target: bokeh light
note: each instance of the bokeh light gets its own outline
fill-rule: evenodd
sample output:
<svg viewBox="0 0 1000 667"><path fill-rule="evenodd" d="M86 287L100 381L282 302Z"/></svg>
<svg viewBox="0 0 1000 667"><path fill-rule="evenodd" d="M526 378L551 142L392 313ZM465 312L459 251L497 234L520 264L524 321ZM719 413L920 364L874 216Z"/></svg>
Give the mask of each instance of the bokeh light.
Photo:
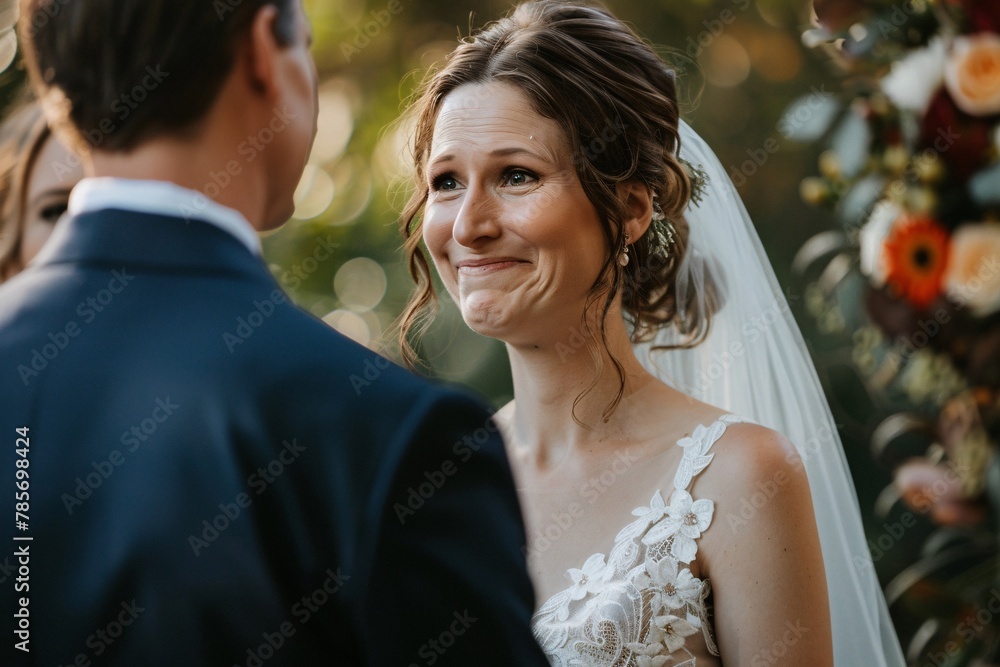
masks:
<svg viewBox="0 0 1000 667"><path fill-rule="evenodd" d="M739 38L746 47L754 70L763 78L772 82L786 82L794 80L801 73L803 62L800 43L785 31L767 29L739 31Z"/></svg>
<svg viewBox="0 0 1000 667"><path fill-rule="evenodd" d="M357 313L347 310L335 310L321 319L339 332L362 345L369 346L372 341L372 333L366 320Z"/></svg>
<svg viewBox="0 0 1000 667"><path fill-rule="evenodd" d="M361 155L346 156L335 165L330 172L335 188L336 194L329 211L330 222L335 225L345 225L354 222L365 213L370 211L370 207L375 191L375 185L368 159Z"/></svg>
<svg viewBox="0 0 1000 667"><path fill-rule="evenodd" d="M300 220L306 220L317 217L325 212L333 200L335 193L334 181L326 171L317 165L307 165L294 196L295 208L294 217Z"/></svg>
<svg viewBox="0 0 1000 667"><path fill-rule="evenodd" d="M385 295L387 287L387 279L385 271L380 264L370 258L360 257L349 260L341 266L334 279L334 290L340 301L352 311L361 312L373 309L379 305Z"/></svg>
<svg viewBox="0 0 1000 667"><path fill-rule="evenodd" d="M352 136L354 127L353 102L351 98L358 95L353 83L338 79L327 82L319 92L318 103L317 133L309 163L320 165L335 161L344 153Z"/></svg>
<svg viewBox="0 0 1000 667"><path fill-rule="evenodd" d="M728 34L722 34L716 38L704 51L699 59L705 78L710 84L720 87L730 87L739 85L747 79L751 69L751 62L749 54L741 42Z"/></svg>

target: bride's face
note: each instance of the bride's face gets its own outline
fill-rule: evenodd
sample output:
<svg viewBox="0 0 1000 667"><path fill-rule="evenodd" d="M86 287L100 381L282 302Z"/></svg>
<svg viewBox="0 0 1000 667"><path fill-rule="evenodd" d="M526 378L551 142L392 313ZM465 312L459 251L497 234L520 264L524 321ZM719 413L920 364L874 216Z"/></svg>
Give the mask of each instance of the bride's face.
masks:
<svg viewBox="0 0 1000 667"><path fill-rule="evenodd" d="M579 325L588 292L595 281L608 252L596 209L589 201L575 171L570 145L559 124L538 114L520 91L508 84L464 84L445 98L434 129L427 170L429 193L424 215L423 237L444 284L460 308L466 323L476 332L515 344L539 345L567 338L571 327Z"/></svg>

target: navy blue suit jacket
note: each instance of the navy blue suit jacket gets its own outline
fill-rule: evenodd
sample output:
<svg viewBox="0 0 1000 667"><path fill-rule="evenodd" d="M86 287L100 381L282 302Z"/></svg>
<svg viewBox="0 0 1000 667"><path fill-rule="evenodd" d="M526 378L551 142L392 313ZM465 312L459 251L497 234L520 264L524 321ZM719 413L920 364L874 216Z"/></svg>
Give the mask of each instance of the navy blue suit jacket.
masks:
<svg viewBox="0 0 1000 667"><path fill-rule="evenodd" d="M341 335L290 303L263 263L230 234L205 223L110 209L64 221L40 262L0 288L0 486L6 538L0 554L4 651L21 665L262 665L545 665L529 631L533 597L522 554L523 526L503 445L485 408L462 394L415 377ZM27 637L30 654L12 648Z"/></svg>

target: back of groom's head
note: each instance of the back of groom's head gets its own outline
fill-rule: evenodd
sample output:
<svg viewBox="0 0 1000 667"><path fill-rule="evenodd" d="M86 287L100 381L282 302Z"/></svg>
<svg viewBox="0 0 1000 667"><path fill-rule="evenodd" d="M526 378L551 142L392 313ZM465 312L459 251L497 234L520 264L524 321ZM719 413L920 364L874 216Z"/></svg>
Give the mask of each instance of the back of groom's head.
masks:
<svg viewBox="0 0 1000 667"><path fill-rule="evenodd" d="M234 64L240 39L248 32L257 13L268 4L277 7L278 15L273 27L276 41L285 46L295 41L297 0L21 0L20 28L26 63L54 128L71 141L105 152L126 152L154 136L191 130L212 106Z"/></svg>

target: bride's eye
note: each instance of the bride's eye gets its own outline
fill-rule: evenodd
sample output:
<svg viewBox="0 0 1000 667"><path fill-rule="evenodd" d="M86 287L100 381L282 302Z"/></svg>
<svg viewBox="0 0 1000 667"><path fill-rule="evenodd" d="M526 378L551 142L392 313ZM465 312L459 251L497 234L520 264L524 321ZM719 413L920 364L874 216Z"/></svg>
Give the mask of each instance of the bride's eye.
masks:
<svg viewBox="0 0 1000 667"><path fill-rule="evenodd" d="M529 184L537 180L537 176L528 170L521 168L513 168L504 173L503 182L505 185L520 186Z"/></svg>
<svg viewBox="0 0 1000 667"><path fill-rule="evenodd" d="M457 188L458 184L453 175L449 173L445 173L433 178L431 187L434 191L450 191Z"/></svg>

